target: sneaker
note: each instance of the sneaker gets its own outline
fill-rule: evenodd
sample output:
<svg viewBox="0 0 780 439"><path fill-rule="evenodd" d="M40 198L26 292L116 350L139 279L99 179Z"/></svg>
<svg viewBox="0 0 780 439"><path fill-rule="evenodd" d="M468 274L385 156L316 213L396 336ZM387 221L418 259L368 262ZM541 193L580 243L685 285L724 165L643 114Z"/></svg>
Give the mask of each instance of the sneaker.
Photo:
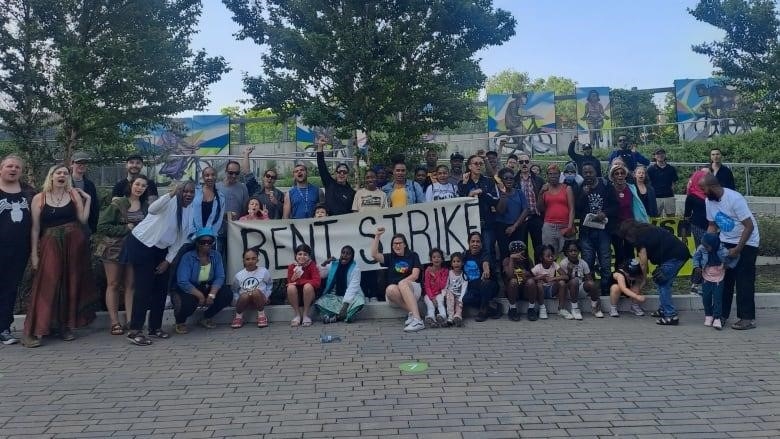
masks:
<svg viewBox="0 0 780 439"><path fill-rule="evenodd" d="M11 334L10 330L7 329L0 332L0 343L4 344L5 345L10 345L15 344L19 342L19 339L16 338Z"/></svg>
<svg viewBox="0 0 780 439"><path fill-rule="evenodd" d="M591 311L594 317L598 318L602 318L605 316L604 315L601 309L601 302L599 301L592 301L591 304Z"/></svg>
<svg viewBox="0 0 780 439"><path fill-rule="evenodd" d="M513 321L518 321L520 320L520 316L519 309L516 307L512 308L509 308L508 312L507 314L509 319Z"/></svg>
<svg viewBox="0 0 780 439"><path fill-rule="evenodd" d="M370 297L368 300L369 303L374 303L378 301L376 297Z"/></svg>
<svg viewBox="0 0 780 439"><path fill-rule="evenodd" d="M577 309L572 309L571 313L574 319L577 320L583 320L583 317L581 312L579 308L575 308Z"/></svg>
<svg viewBox="0 0 780 439"><path fill-rule="evenodd" d="M269 323L268 318L265 313L265 312L259 312L258 314L256 323L258 328L264 328L269 326Z"/></svg>
<svg viewBox="0 0 780 439"><path fill-rule="evenodd" d="M426 316L424 322L426 327L431 328L437 327L438 326L433 316Z"/></svg>
<svg viewBox="0 0 780 439"><path fill-rule="evenodd" d="M756 327L755 323L751 320L745 320L741 319L731 325L731 328L737 330L746 330L753 329Z"/></svg>
<svg viewBox="0 0 780 439"><path fill-rule="evenodd" d="M487 320L487 311L485 310L480 310L475 318L475 321L478 322L483 322Z"/></svg>
<svg viewBox="0 0 780 439"><path fill-rule="evenodd" d="M644 310L643 310L639 304L635 303L633 303L630 308L630 309L634 314L636 316L644 316L645 314Z"/></svg>
<svg viewBox="0 0 780 439"><path fill-rule="evenodd" d="M713 326L714 320L712 316L705 316L704 325L704 326L709 327Z"/></svg>
<svg viewBox="0 0 780 439"><path fill-rule="evenodd" d="M202 319L197 323L201 326L207 329L213 329L217 327L217 326L213 319L207 318L203 319Z"/></svg>
<svg viewBox="0 0 780 439"><path fill-rule="evenodd" d="M412 313L408 313L407 319L405 320L404 325L407 326L411 324L414 320L413 314Z"/></svg>
<svg viewBox="0 0 780 439"><path fill-rule="evenodd" d="M409 324L404 327L404 331L407 332L416 332L425 329L425 325L422 320L418 319L413 319Z"/></svg>
<svg viewBox="0 0 780 439"><path fill-rule="evenodd" d="M712 327L718 330L721 330L723 326L720 319L714 319L712 325Z"/></svg>
<svg viewBox="0 0 780 439"><path fill-rule="evenodd" d="M664 317L664 313L663 312L660 308L655 311L654 311L649 315L652 317L658 318L660 317Z"/></svg>
<svg viewBox="0 0 780 439"><path fill-rule="evenodd" d="M699 286L695 284L692 284L690 289L690 293L693 294L699 295L701 294L700 291Z"/></svg>
<svg viewBox="0 0 780 439"><path fill-rule="evenodd" d="M444 316L440 314L436 316L436 322L438 327L445 327L446 325L446 320Z"/></svg>
<svg viewBox="0 0 780 439"><path fill-rule="evenodd" d="M661 325L675 326L679 324L679 320L677 316L676 315L674 316L666 317L662 317L657 320L656 319L656 324Z"/></svg>
<svg viewBox="0 0 780 439"><path fill-rule="evenodd" d="M548 319L548 315L547 311L546 306L540 306L539 311L539 319Z"/></svg>
<svg viewBox="0 0 780 439"><path fill-rule="evenodd" d="M537 321L539 317L537 308L529 308L527 313L527 317L529 321Z"/></svg>
<svg viewBox="0 0 780 439"><path fill-rule="evenodd" d="M188 328L186 324L187 323L180 323L174 325L174 332L181 335L186 334L189 332Z"/></svg>
<svg viewBox="0 0 780 439"><path fill-rule="evenodd" d="M567 320L571 320L574 319L574 316L567 310L563 308L560 308L558 312L559 316Z"/></svg>
<svg viewBox="0 0 780 439"><path fill-rule="evenodd" d="M61 333L61 339L64 341L71 341L75 340L76 337L74 332L69 328L64 328Z"/></svg>
<svg viewBox="0 0 780 439"><path fill-rule="evenodd" d="M463 321L462 316L458 315L455 315L453 318L453 323L455 327L463 327Z"/></svg>
<svg viewBox="0 0 780 439"><path fill-rule="evenodd" d="M616 307L612 307L611 306L609 315L612 317L620 317L619 313Z"/></svg>
<svg viewBox="0 0 780 439"><path fill-rule="evenodd" d="M236 315L233 319L230 326L234 329L238 329L242 327L244 323L241 315Z"/></svg>
<svg viewBox="0 0 780 439"><path fill-rule="evenodd" d="M36 348L41 346L41 340L39 337L33 336L24 336L23 340L22 341L22 345L28 348Z"/></svg>

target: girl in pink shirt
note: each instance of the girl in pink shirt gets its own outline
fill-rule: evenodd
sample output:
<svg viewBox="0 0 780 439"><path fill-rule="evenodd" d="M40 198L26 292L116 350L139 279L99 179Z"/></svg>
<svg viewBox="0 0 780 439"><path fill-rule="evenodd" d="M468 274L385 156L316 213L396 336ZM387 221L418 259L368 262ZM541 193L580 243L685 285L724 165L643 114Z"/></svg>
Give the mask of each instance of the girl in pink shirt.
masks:
<svg viewBox="0 0 780 439"><path fill-rule="evenodd" d="M445 304L445 295L443 292L447 285L448 279L448 270L443 265L444 256L442 250L435 248L430 250L429 256L432 264L426 268L424 276L424 289L425 295L424 300L427 307L427 315L425 319L425 325L431 328L440 326L446 323L447 315ZM435 315L436 306L438 309L438 315ZM437 303L434 307L434 299Z"/></svg>

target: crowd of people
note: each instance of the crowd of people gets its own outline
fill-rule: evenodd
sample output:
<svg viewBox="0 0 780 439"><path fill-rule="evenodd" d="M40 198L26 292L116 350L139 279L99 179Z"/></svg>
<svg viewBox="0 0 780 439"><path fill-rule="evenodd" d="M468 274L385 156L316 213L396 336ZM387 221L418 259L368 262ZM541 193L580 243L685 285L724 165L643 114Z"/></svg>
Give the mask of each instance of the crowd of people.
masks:
<svg viewBox="0 0 780 439"><path fill-rule="evenodd" d="M339 257L318 263L308 245L298 245L286 275L286 299L293 312L292 326L312 326L312 307L326 323L355 320L367 301L386 300L409 313L403 330L463 325L464 308L475 308L477 323L505 314L497 297L504 295L509 302L508 319L520 320L519 299L527 300L529 321L548 318L545 300L556 299L561 318L581 321L580 299L590 299L593 317L604 317L599 296L610 297L609 315L617 318L620 297L629 298L633 314L644 315L642 288L651 278L659 291L660 307L652 313L659 325L678 325L679 317L672 300L672 283L691 254L684 243L666 229L650 224L649 217L677 215L674 188L679 176L662 149L656 150L652 162L628 146L626 135L618 137L618 148L610 153L605 172L589 145L569 145L570 163L537 165L524 153L502 157L501 150L476 153L467 158L456 151L445 165L435 150L427 151L424 164L411 168L399 156L388 166L376 166L365 171L359 189L349 183L350 165L339 162L331 175L324 157L325 139L316 140L316 158L323 189L309 182L307 166L294 166L292 187L284 193L275 186L280 174L273 167L262 172L259 182L249 164L250 147L241 162L230 160L220 181L214 168L203 168L200 182L187 181L171 185L167 193L160 195L154 181L141 174L144 159L136 154L126 159L127 175L114 185L111 202L101 208L95 186L85 175L89 156L77 152L69 165L52 165L39 192L23 183L24 163L17 155L6 156L0 164L0 261L5 268L7 281L0 285L0 342L8 345L19 341L10 331L18 288L29 259L33 280L22 337L24 346L40 347L42 338L56 332L66 342L75 339L74 330L91 323L101 301L90 265L91 253L101 259L107 280L105 300L112 335L125 335L132 344L143 346L170 336L161 325L168 295L174 309L176 334L188 333L187 321L199 307L204 315L197 323L210 330L216 327L213 317L228 305L236 307L231 328L244 327L246 311L256 312L256 325L262 329L270 324L263 308L269 304L273 286L269 270L259 265L257 250L242 251L243 269L231 277L224 268L227 221L309 218L396 207L458 197L472 197L479 201L480 231L470 233L466 250L447 255L440 249L432 249L425 267L402 233L391 236L389 253L379 251L384 228L378 227L369 254L386 270L360 272L352 246L342 247ZM725 327L736 287L738 321L730 326L735 329L755 328L754 279L759 240L758 226L743 196L734 190L734 179L719 150L711 150L709 165L696 170L687 182L683 216L696 243L692 289L702 293L706 326ZM125 312L120 316L120 291Z"/></svg>

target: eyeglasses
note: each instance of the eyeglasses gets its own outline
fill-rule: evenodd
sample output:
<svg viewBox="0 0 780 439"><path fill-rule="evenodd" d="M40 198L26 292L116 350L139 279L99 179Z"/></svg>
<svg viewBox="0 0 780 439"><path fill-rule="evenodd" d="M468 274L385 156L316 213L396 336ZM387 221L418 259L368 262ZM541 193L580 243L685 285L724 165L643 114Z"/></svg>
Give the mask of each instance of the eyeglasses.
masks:
<svg viewBox="0 0 780 439"><path fill-rule="evenodd" d="M402 241L398 241L396 242L392 242L392 245L404 245L406 244Z"/></svg>
<svg viewBox="0 0 780 439"><path fill-rule="evenodd" d="M198 240L198 245L203 246L209 246L214 244L214 241L212 240L200 240L199 242Z"/></svg>
<svg viewBox="0 0 780 439"><path fill-rule="evenodd" d="M240 171L227 171L225 172L229 175L236 176L240 174Z"/></svg>
<svg viewBox="0 0 780 439"><path fill-rule="evenodd" d="M621 176L626 176L627 174L626 172L622 171L616 171L612 174L614 175Z"/></svg>
<svg viewBox="0 0 780 439"><path fill-rule="evenodd" d="M264 177L271 180L277 180L278 177L275 175L265 174Z"/></svg>
<svg viewBox="0 0 780 439"><path fill-rule="evenodd" d="M339 169L341 170L337 170L336 173L342 175L347 175L348 173L348 171L343 169Z"/></svg>
<svg viewBox="0 0 780 439"><path fill-rule="evenodd" d="M530 160L518 160L518 163L521 164L529 164L530 162Z"/></svg>
<svg viewBox="0 0 780 439"><path fill-rule="evenodd" d="M480 161L481 162L473 162L470 164L480 166L484 165L484 162Z"/></svg>
<svg viewBox="0 0 780 439"><path fill-rule="evenodd" d="M618 139L618 142L621 143L626 143L627 141L627 139Z"/></svg>

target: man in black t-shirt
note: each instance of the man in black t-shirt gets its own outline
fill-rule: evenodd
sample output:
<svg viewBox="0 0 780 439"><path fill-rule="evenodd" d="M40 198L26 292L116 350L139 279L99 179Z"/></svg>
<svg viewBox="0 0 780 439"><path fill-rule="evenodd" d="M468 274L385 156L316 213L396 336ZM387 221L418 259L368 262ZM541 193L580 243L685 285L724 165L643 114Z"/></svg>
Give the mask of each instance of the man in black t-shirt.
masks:
<svg viewBox="0 0 780 439"><path fill-rule="evenodd" d="M667 163L666 158L666 153L663 148L659 148L654 152L655 159L655 163L650 165L647 169L647 174L655 191L656 201L658 208L658 216L664 215L668 217L673 217L676 213L676 201L674 195L674 185L678 180L677 172L675 167Z"/></svg>
<svg viewBox="0 0 780 439"><path fill-rule="evenodd" d="M126 161L127 177L117 181L112 190L112 198L117 198L127 196L129 193L129 186L130 182L135 176L140 175L144 165L143 158L139 155L135 154L127 157ZM150 203L158 198L158 190L156 184L152 179L147 179L148 184L146 192L148 197L148 202Z"/></svg>

